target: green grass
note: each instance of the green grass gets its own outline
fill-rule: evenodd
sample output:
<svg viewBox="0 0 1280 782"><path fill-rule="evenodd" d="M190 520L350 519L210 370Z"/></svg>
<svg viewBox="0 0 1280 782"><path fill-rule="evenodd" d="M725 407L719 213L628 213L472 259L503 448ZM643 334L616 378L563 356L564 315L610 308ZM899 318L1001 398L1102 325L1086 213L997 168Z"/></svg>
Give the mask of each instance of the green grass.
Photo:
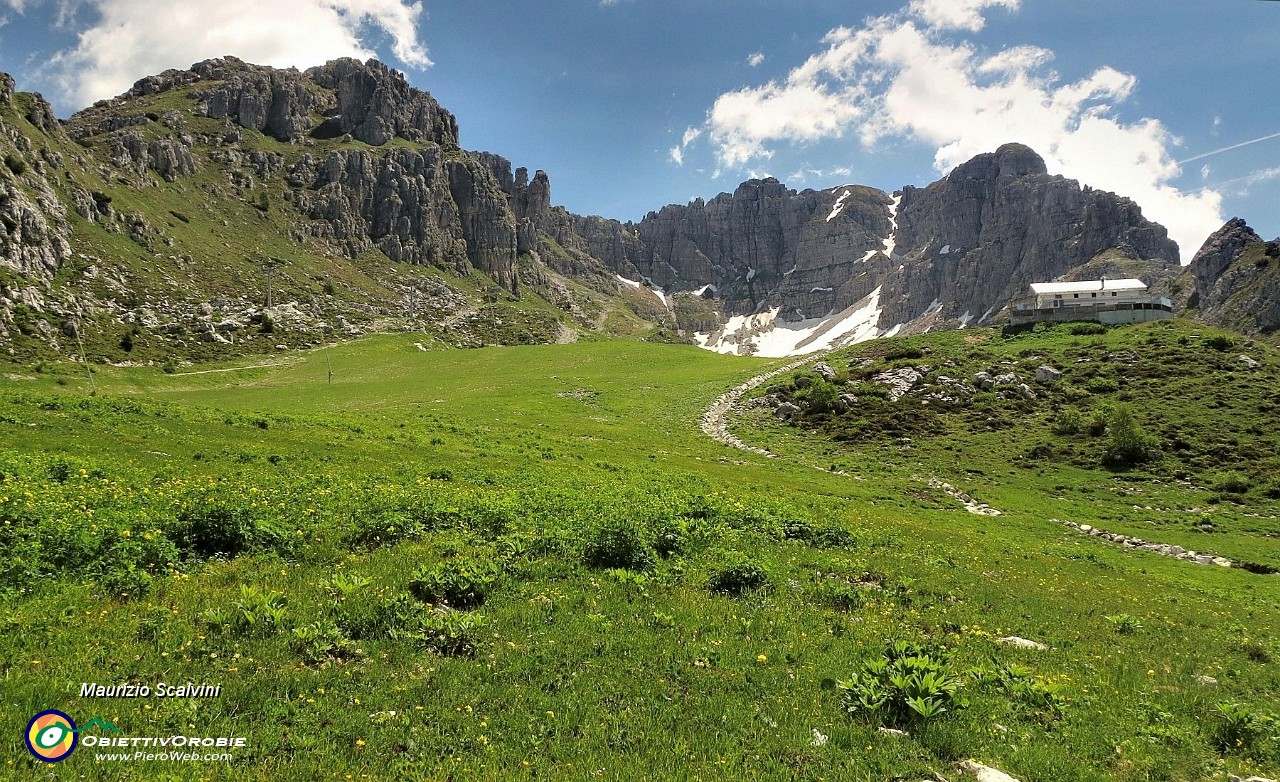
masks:
<svg viewBox="0 0 1280 782"><path fill-rule="evenodd" d="M723 390L783 362L721 356L687 347L622 341L472 350L420 349L421 335L378 336L280 359L186 368L206 374L167 374L150 367L98 367L94 397L79 366L10 367L0 385L0 518L4 518L2 766L12 779L40 772L18 738L31 714L48 707L116 723L126 735L246 735L250 744L225 768L96 763L83 746L55 772L103 779L590 778L916 779L955 775L954 762L972 756L1027 780L1195 780L1277 768L1275 741L1246 731L1231 745L1219 703L1235 703L1264 719L1280 695L1277 579L1126 552L1070 532L1049 518L1126 519L1133 498L1109 490L1112 473L1067 462L1026 467L997 451L999 439L915 437L910 450L874 439L838 442L808 430L745 419L737 433L783 454L773 460L724 448L697 432L700 411ZM910 738L881 735L875 715L849 714L838 686L897 640L914 640L944 657L969 705L909 727ZM81 681L222 683L216 701L79 699ZM922 482L934 473L1006 511L998 518L975 517ZM1212 537L1215 551L1274 540L1247 527L1243 508ZM939 354L968 349L1017 353L1017 341L966 345L968 333L912 339ZM1047 643L1048 652L1022 652L993 642L1008 633ZM1148 390L1122 387L1153 432ZM453 607L422 602L453 594Z"/></svg>

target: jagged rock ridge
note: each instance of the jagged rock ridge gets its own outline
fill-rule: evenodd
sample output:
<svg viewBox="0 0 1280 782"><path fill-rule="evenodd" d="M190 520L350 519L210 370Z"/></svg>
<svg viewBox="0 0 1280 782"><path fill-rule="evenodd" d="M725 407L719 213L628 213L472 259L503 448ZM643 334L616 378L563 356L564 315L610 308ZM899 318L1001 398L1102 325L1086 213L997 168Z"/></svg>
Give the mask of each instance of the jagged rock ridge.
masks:
<svg viewBox="0 0 1280 782"><path fill-rule="evenodd" d="M1180 282L1186 305L1198 309L1198 318L1211 324L1234 329L1245 333L1269 335L1280 329L1280 238L1265 242L1243 219L1233 218L1207 239L1195 256Z"/></svg>

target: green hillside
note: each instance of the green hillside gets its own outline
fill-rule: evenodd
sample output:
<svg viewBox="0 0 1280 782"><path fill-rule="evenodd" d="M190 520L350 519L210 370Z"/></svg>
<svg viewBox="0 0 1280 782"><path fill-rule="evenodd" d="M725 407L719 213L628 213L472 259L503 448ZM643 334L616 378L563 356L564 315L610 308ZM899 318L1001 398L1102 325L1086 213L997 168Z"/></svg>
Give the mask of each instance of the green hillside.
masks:
<svg viewBox="0 0 1280 782"><path fill-rule="evenodd" d="M111 722L128 735L247 736L233 761L212 767L97 763L84 745L52 770L75 778L360 779L958 779L957 762L970 757L1027 781L1204 780L1278 769L1280 579L1238 567L1203 566L1103 542L1054 521L1076 521L1269 567L1277 565L1273 393L1280 360L1271 348L1178 322L1092 334L967 331L873 342L825 359L838 372L831 392L856 394L859 405L840 415L810 407L792 427L762 407L732 416L733 432L778 459L727 448L700 433L698 418L721 392L786 362L724 357L685 346L623 341L456 350L404 333L251 360L186 368L97 366L92 393L82 364L11 365L0 372L0 583L5 775L18 780L43 771L18 738L30 716L47 707ZM899 407L877 394L879 371L925 365L959 379L1010 365L1021 376L1049 363L1064 376L1034 401L976 394L962 405ZM1122 401L1152 440L1140 466L1105 463L1110 433L1087 434L1093 411ZM78 697L84 681L222 684L217 700L102 700ZM829 401L830 391L788 375L757 393ZM1002 511L998 517L972 514L930 478ZM1082 429L1055 437L1069 409L1077 411ZM1008 635L1046 645L1033 651L997 641Z"/></svg>

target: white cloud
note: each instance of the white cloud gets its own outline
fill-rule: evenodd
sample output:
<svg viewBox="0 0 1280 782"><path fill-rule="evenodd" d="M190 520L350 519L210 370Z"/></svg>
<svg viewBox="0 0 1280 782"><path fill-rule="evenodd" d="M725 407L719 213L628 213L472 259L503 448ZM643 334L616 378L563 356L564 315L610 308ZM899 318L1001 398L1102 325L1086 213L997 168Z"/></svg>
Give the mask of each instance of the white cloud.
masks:
<svg viewBox="0 0 1280 782"><path fill-rule="evenodd" d="M5 4L18 14L21 14L25 12L25 0L6 0Z"/></svg>
<svg viewBox="0 0 1280 782"><path fill-rule="evenodd" d="M121 93L139 78L208 58L230 55L261 65L309 67L339 56L367 58L375 54L363 41L369 32L381 32L391 37L394 56L409 67L425 67L431 64L417 33L422 3L397 0L274 0L270 4L252 0L185 0L179 4L168 0L92 0L90 4L97 16L93 26L79 34L77 46L56 56L49 65L67 97L79 106Z"/></svg>
<svg viewBox="0 0 1280 782"><path fill-rule="evenodd" d="M1019 9L1021 0L912 0L908 11L922 20L926 26L932 29L956 29L974 32L981 30L985 25L983 11L990 7L1001 6L1013 11Z"/></svg>
<svg viewBox="0 0 1280 782"><path fill-rule="evenodd" d="M703 135L703 130L695 127L689 127L685 131L682 137L681 143L671 148L669 152L669 158L678 165L682 165L684 160L684 152L693 142Z"/></svg>
<svg viewBox="0 0 1280 782"><path fill-rule="evenodd" d="M904 139L930 145L935 151L935 167L942 172L1010 140L1028 144L1045 158L1050 171L1135 199L1148 217L1166 225L1188 259L1204 238L1222 224L1220 192L1208 189L1186 194L1170 184L1183 172L1170 152L1179 142L1158 119L1121 120L1115 108L1134 94L1137 78L1104 65L1079 80L1065 83L1048 66L1054 53L1041 47L1016 46L991 55L946 31L973 31L982 28L982 10L995 6L1016 10L1019 0L915 0L901 13L868 19L860 29L838 28L823 38L823 49L792 70L784 79L725 93L709 109L705 126L721 167L736 168L771 158L777 143L803 144L855 134L866 148L886 139Z"/></svg>
<svg viewBox="0 0 1280 782"><path fill-rule="evenodd" d="M766 60L765 55L761 52L754 52L748 56L747 61L750 67L758 67Z"/></svg>

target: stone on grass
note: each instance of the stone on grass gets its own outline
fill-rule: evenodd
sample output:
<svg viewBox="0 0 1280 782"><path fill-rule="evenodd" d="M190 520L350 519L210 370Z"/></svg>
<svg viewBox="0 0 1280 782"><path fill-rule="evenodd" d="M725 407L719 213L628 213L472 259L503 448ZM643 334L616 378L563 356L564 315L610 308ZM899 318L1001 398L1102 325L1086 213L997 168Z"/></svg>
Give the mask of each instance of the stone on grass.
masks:
<svg viewBox="0 0 1280 782"><path fill-rule="evenodd" d="M997 643L1012 646L1017 648L1041 651L1049 649L1049 647L1039 642L1016 636L1001 637L996 639Z"/></svg>
<svg viewBox="0 0 1280 782"><path fill-rule="evenodd" d="M971 760L965 760L960 765L960 769L965 772L975 775L979 782L1020 782L1017 779L999 770Z"/></svg>

